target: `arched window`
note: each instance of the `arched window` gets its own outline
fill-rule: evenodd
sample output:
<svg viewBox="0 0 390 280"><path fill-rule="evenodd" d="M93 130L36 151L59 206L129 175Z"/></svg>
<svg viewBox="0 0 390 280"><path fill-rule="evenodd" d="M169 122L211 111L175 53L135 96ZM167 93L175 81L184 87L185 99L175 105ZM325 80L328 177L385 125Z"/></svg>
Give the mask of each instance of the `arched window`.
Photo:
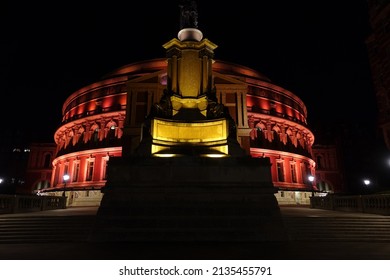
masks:
<svg viewBox="0 0 390 280"><path fill-rule="evenodd" d="M99 140L99 126L95 123L91 126L90 131L92 132L91 139L94 142L98 142Z"/></svg>
<svg viewBox="0 0 390 280"><path fill-rule="evenodd" d="M98 142L99 140L99 130L97 127L93 132L92 140L95 142Z"/></svg>
<svg viewBox="0 0 390 280"><path fill-rule="evenodd" d="M109 127L108 136L109 139L111 140L115 139L116 130L116 126L114 125L113 125Z"/></svg>

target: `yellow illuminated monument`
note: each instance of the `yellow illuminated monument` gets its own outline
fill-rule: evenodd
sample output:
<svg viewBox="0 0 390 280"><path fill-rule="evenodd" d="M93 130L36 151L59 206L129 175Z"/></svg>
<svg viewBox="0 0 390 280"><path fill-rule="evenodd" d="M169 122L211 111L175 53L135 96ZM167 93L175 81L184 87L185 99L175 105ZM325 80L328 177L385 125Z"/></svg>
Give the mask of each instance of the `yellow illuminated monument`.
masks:
<svg viewBox="0 0 390 280"><path fill-rule="evenodd" d="M195 1L187 1L180 6L181 16L181 26L177 37L164 44L168 64L166 76L166 84L160 99L152 105L143 125L141 137L136 147L129 144L125 136L122 151L122 157L110 158L108 164L106 185L102 190L104 194L97 215L96 227L91 235L91 241L99 242L178 241L194 242L212 241L245 242L257 242L280 241L285 239L285 234L281 219L280 210L274 194L277 190L273 187L270 168L269 158L253 158L246 154L238 142L235 123L226 107L217 100L214 84L212 70L214 51L217 46L203 37L202 33L197 27L197 13ZM124 133L131 134L131 125L128 121ZM137 98L128 93L128 104ZM129 105L126 114L129 121L132 112Z"/></svg>
<svg viewBox="0 0 390 280"><path fill-rule="evenodd" d="M211 157L222 157L232 155L244 155L244 150L240 148L236 136L236 127L226 107L222 104L218 103L212 74L212 69L214 50L217 46L208 39L204 39L201 31L194 26L196 13L194 10L188 11L186 7L182 7L182 28L178 34L178 39L174 38L162 46L166 49L167 61L167 86L160 101L153 106L145 124L142 141L146 141L151 145L150 149L141 145L142 149L138 149L135 153L163 157L173 157L187 155L193 155Z"/></svg>

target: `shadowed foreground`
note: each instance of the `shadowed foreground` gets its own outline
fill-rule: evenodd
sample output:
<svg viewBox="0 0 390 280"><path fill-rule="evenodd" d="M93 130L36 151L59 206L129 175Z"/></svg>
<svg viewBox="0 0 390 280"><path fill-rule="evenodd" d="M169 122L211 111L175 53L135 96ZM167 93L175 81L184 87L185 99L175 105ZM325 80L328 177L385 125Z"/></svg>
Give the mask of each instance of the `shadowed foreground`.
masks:
<svg viewBox="0 0 390 280"><path fill-rule="evenodd" d="M281 210L289 238L287 242L248 243L242 242L237 243L213 242L169 242L159 243L155 242L139 243L126 242L108 243L87 242L88 229L93 223L98 207L84 207L53 210L36 213L0 215L0 259L26 260L30 259L41 260L45 259L64 260L85 260L156 259L252 259L286 260L291 259L297 260L310 259L368 259L377 260L390 258L390 217L370 214L338 212L300 207L290 207L282 206ZM22 233L18 230L17 220L24 224L40 217L47 220L61 219L78 220L84 227L71 226L73 231L56 226L55 233L51 234L52 239L48 238L40 240L37 235L32 235L33 229ZM68 238L58 238L61 231L67 234ZM14 226L6 226L7 221L12 221ZM79 232L71 239L73 232ZM13 239L6 240L12 234ZM19 235L19 239L14 238Z"/></svg>

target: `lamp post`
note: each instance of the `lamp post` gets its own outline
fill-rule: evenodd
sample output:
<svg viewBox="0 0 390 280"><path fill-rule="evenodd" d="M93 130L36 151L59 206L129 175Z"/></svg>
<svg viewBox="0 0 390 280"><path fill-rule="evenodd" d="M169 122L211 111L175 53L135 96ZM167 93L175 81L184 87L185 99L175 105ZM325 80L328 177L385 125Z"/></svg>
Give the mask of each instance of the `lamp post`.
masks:
<svg viewBox="0 0 390 280"><path fill-rule="evenodd" d="M65 197L66 195L66 184L70 177L68 174L64 174L63 177L64 185L63 192L62 196Z"/></svg>
<svg viewBox="0 0 390 280"><path fill-rule="evenodd" d="M372 183L370 179L366 178L364 179L363 180L364 187L363 188L363 193L370 193L371 191L369 187L371 184Z"/></svg>
<svg viewBox="0 0 390 280"><path fill-rule="evenodd" d="M363 182L365 186L371 185L369 184L372 182L368 179L364 179Z"/></svg>
<svg viewBox="0 0 390 280"><path fill-rule="evenodd" d="M308 178L308 179L311 183L312 198L313 196L314 198L314 188L313 184L315 177L313 175L309 175Z"/></svg>

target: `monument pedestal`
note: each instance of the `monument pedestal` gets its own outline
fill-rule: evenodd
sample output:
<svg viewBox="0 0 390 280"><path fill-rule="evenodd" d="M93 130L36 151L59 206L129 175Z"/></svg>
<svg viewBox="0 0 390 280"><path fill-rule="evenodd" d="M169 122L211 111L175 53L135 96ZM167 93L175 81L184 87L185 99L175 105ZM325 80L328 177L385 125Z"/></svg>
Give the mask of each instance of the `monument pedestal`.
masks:
<svg viewBox="0 0 390 280"><path fill-rule="evenodd" d="M108 167L108 180L103 190L104 195L97 213L97 220L89 240L93 242L166 242L170 241L245 242L286 241L286 236L278 204L274 194L276 190L272 184L269 158L233 157L213 158L184 156L171 158L145 157L111 158Z"/></svg>

